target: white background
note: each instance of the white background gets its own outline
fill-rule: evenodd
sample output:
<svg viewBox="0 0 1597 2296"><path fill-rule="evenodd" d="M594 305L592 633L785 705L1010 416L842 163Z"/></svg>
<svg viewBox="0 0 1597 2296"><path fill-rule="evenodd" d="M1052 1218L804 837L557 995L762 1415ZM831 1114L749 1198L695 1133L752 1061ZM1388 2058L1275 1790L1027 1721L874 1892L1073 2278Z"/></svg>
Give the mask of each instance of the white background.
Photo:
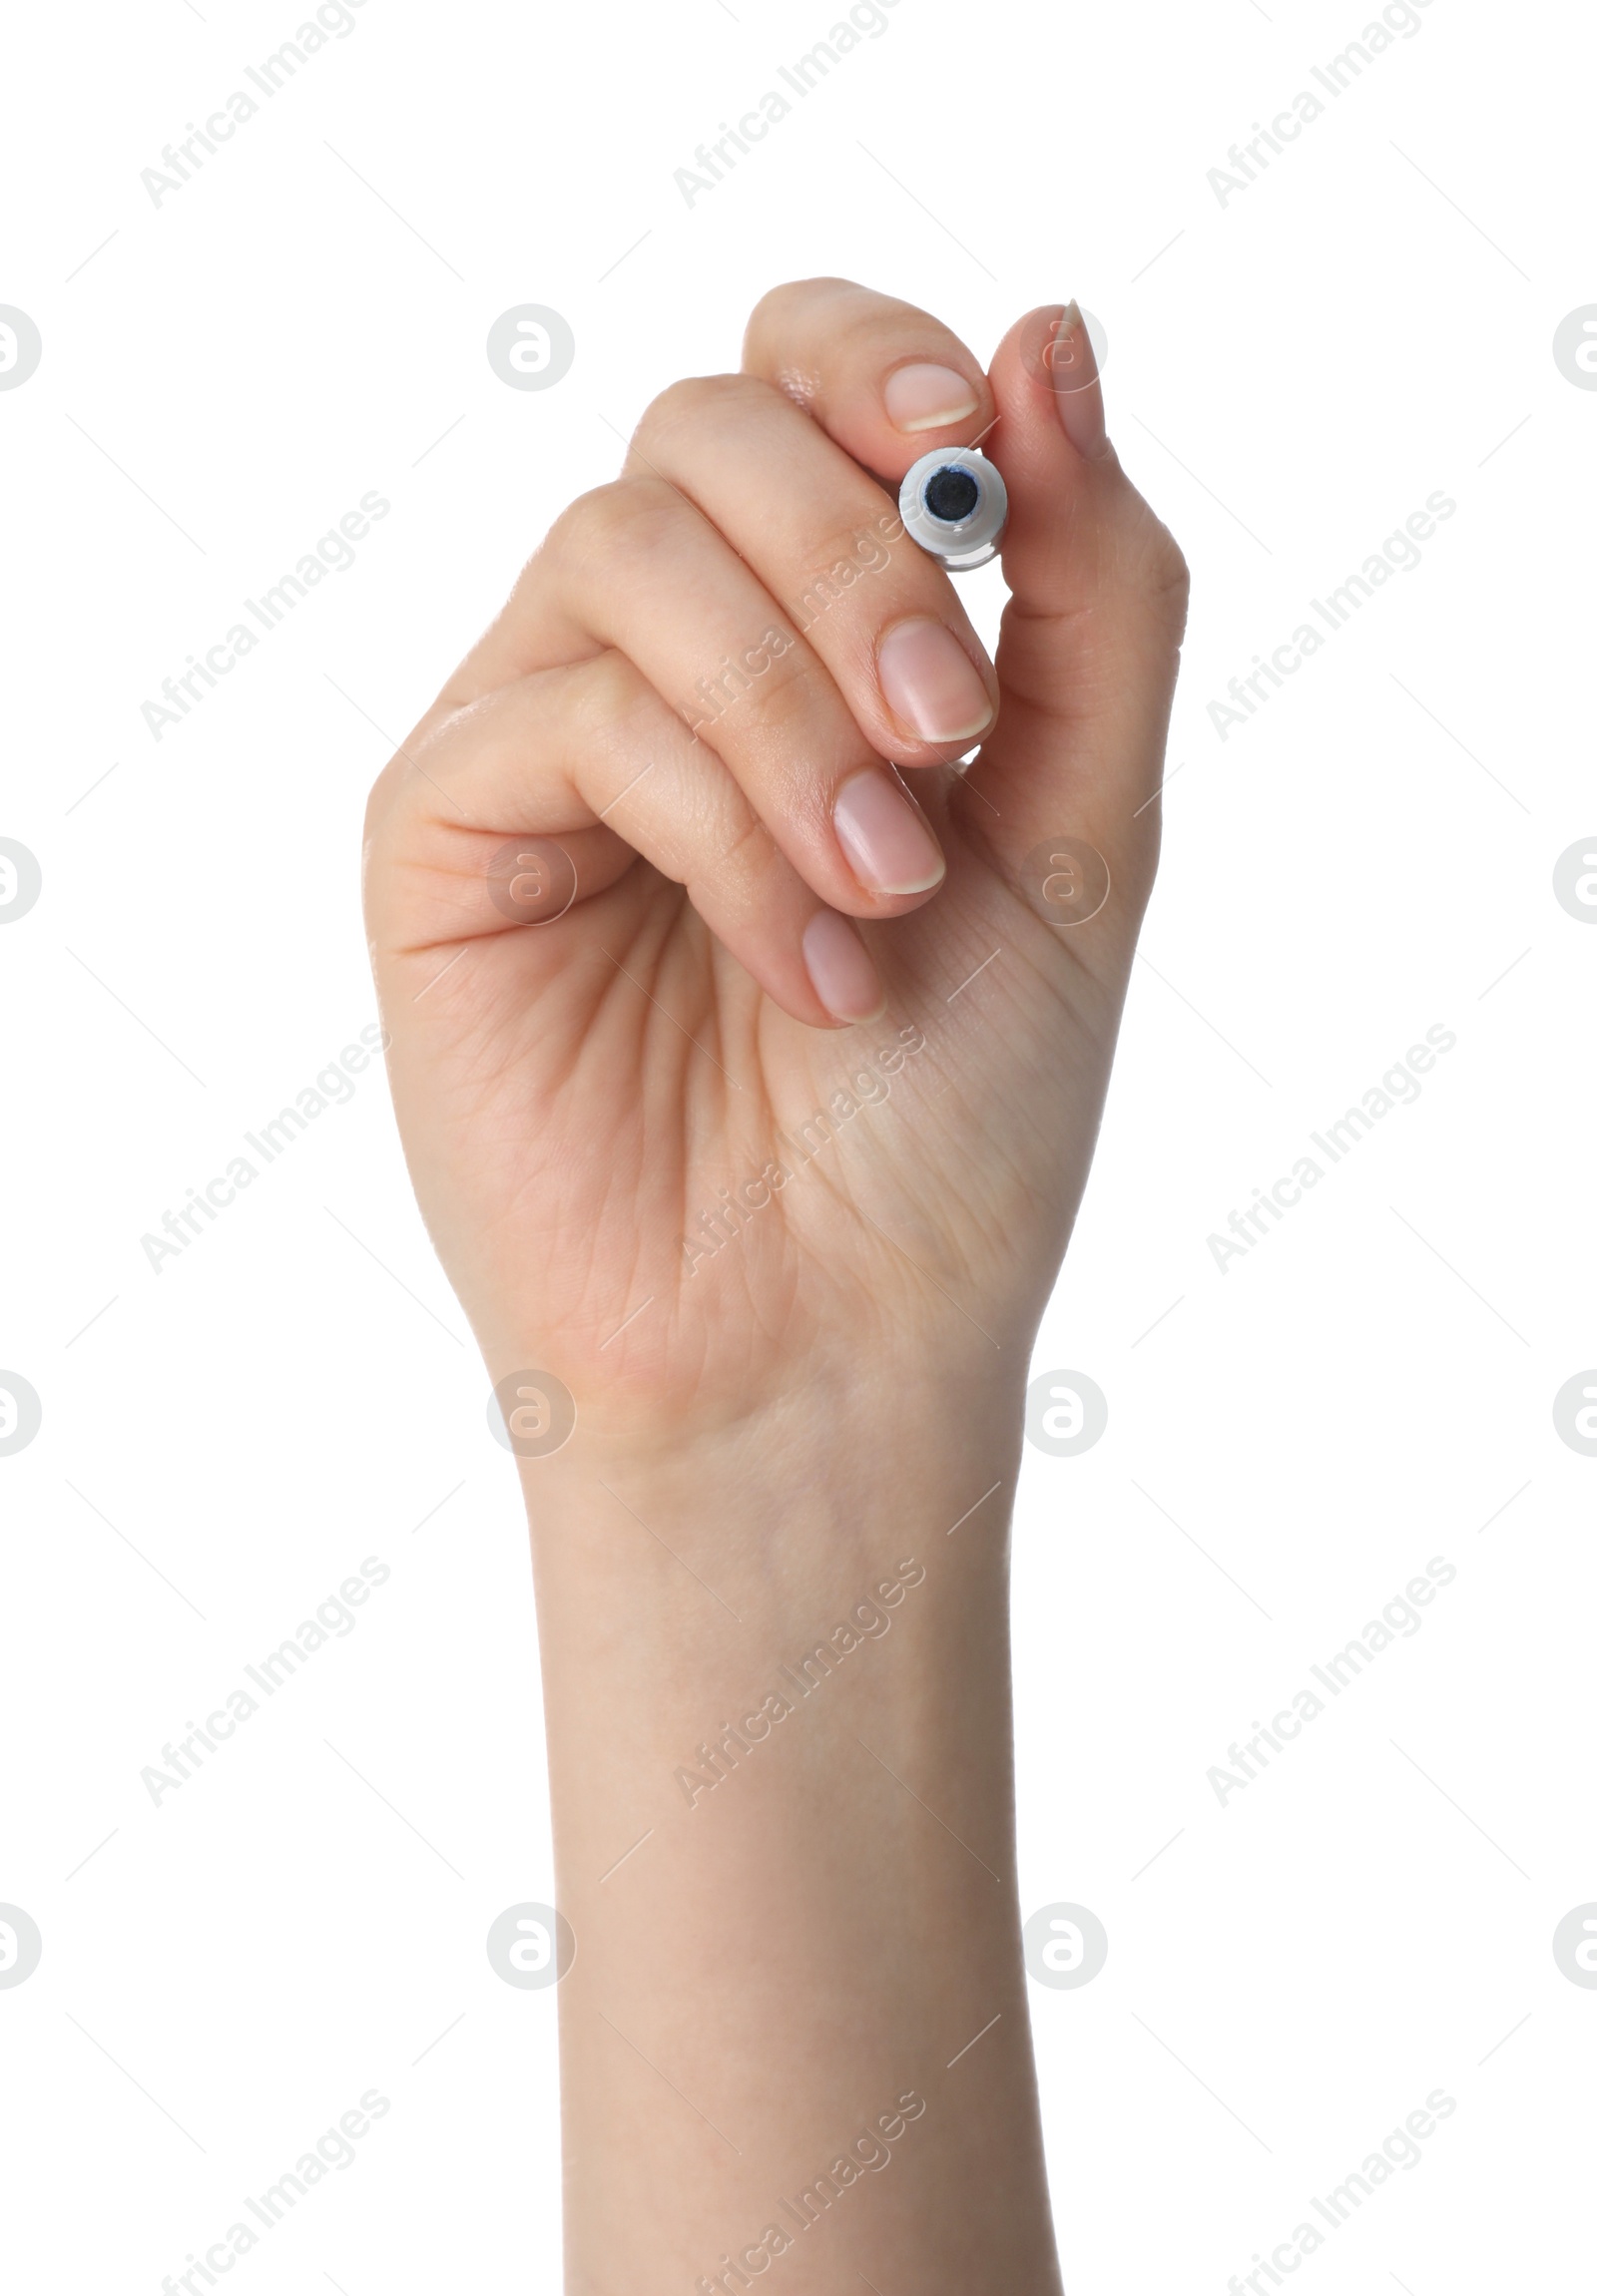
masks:
<svg viewBox="0 0 1597 2296"><path fill-rule="evenodd" d="M38 322L43 363L0 407L8 691L0 829L39 856L44 895L0 936L8 1117L0 1360L42 1395L43 1432L0 1466L5 1814L0 1888L44 1933L38 1972L0 1997L0 2138L18 2288L155 2292L371 2086L392 2110L240 2269L246 2294L554 2285L559 2241L553 1992L510 1991L482 1952L498 1911L551 1892L526 1537L510 1462L486 1437L482 1370L418 1222L378 1071L157 1275L139 1241L374 1017L355 896L363 792L564 502L614 473L622 434L670 378L734 366L748 306L784 277L843 272L938 310L984 358L1025 307L1076 293L1107 328L1110 430L1194 564L1194 616L1173 733L1166 848L1085 1212L1033 1366L1087 1371L1110 1399L1107 1435L1079 1460L1028 1454L1016 1525L1023 1902L1087 1904L1109 1931L1108 1967L1083 1991L1033 1991L1061 2246L1074 2296L1226 2288L1439 2086L1458 2109L1305 2269L1313 2296L1586 2284L1596 1999L1554 1967L1553 1925L1597 1893L1591 1778L1594 1462L1558 1440L1551 1397L1596 1357L1589 1179L1594 933L1553 900L1554 861L1597 827L1588 690L1596 399L1555 367L1554 326L1593 300L1589 21L1574 8L1439 0L1257 183L1222 206L1206 177L1370 20L1357 0L1214 0L1088 11L910 0L691 210L672 176L836 21L820 0L554 10L374 0L185 188L154 206L139 176L296 28L289 0L102 5L12 20L0 297ZM369 1555L391 1568L357 1622L159 1809L139 1774ZM1223 1808L1205 1775L1436 1555L1457 1578L1325 1716ZM156 742L140 708L372 488L391 513L206 702ZM1457 513L1269 705L1222 743L1207 707L1439 488ZM1205 1240L1439 1022L1457 1047L1255 1250L1220 1271ZM527 300L567 315L578 355L557 388L510 391L483 356L489 323ZM1002 598L995 570L968 589L989 639Z"/></svg>

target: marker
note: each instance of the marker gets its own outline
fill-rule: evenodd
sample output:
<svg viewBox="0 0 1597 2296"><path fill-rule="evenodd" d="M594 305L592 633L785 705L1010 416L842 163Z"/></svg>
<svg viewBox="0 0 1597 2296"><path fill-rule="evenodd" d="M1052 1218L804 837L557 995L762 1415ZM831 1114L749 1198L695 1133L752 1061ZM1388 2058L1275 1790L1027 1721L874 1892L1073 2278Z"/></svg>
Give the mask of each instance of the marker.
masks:
<svg viewBox="0 0 1597 2296"><path fill-rule="evenodd" d="M975 449L936 450L918 459L905 476L899 494L899 511L906 533L923 550L949 573L969 571L987 564L997 555L1007 519L1007 494L999 470Z"/></svg>

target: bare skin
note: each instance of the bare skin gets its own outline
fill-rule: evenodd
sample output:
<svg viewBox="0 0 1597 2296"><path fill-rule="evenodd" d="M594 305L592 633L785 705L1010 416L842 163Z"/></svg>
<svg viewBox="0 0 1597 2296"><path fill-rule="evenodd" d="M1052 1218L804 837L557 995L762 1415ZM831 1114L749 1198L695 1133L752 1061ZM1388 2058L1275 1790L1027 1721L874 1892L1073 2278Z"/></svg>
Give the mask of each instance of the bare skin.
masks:
<svg viewBox="0 0 1597 2296"><path fill-rule="evenodd" d="M372 792L365 839L367 916L405 1151L430 1232L534 1455L522 1458L537 1580L560 1902L578 1949L561 1991L569 2296L777 2287L795 2296L952 2296L1059 2289L1031 2062L1014 1881L1005 1532L1030 1344L1086 1182L1136 934L1156 863L1159 782L1187 591L1180 551L1119 469L1075 306L1034 311L1011 328L988 371L937 319L845 281L780 287L752 314L741 374L683 381L645 412L620 479L571 505ZM895 528L896 483L920 453L980 440L1010 490L1003 639L990 664L949 580ZM1065 930L1041 889L1060 843L1104 857L1111 891L1092 920Z"/></svg>

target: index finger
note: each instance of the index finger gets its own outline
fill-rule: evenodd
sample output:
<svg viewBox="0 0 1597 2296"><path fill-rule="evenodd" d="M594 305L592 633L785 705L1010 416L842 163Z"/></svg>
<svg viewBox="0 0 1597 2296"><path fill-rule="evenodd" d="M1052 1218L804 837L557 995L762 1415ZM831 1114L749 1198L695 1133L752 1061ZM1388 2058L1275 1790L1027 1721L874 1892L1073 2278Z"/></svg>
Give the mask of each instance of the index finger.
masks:
<svg viewBox="0 0 1597 2296"><path fill-rule="evenodd" d="M932 449L972 444L995 423L998 407L982 365L964 343L937 318L910 304L838 277L785 283L764 296L751 315L744 342L743 369L775 384L812 416L846 453L895 489L913 462Z"/></svg>

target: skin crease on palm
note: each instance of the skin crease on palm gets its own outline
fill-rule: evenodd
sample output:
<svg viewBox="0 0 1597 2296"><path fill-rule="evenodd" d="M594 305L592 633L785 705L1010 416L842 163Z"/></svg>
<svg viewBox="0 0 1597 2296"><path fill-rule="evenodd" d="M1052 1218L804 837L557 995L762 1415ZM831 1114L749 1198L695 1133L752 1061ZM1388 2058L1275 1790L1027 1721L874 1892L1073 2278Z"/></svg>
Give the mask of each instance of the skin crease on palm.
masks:
<svg viewBox="0 0 1597 2296"><path fill-rule="evenodd" d="M577 2296L690 2288L772 2219L770 2197L822 2167L831 2136L920 2082L930 2108L892 2167L774 2272L788 2296L878 2286L928 2296L1057 2290L1019 1955L1009 1739L1005 1499L955 1541L942 1534L984 1489L1012 1491L1028 1356L1085 1184L1158 838L1158 791L1187 599L1181 553L1119 467L1080 313L1057 303L1016 320L987 369L937 318L852 282L817 278L773 289L751 315L740 373L681 381L646 409L617 480L570 505L371 792L364 855L366 912L400 1129L422 1212L496 1381L535 1366L571 1391L577 1428L557 1456L521 1462L534 1543L559 1893L580 1945L561 1992L568 2287ZM670 1812L672 1770L771 1664L910 1553L936 1563L893 1634L702 1807ZM864 532L892 533L899 480L922 453L980 442L1009 490L1001 642L990 664L949 578L904 536L818 615L800 603ZM576 897L553 923L516 925L489 898L489 863L516 839L559 845L576 869ZM1111 890L1096 917L1064 930L1039 912L1037 852L1068 838L1105 857ZM778 1144L910 1042L888 1085L803 1165ZM791 643L713 718L692 696L774 629ZM683 1242L784 1158L794 1174L712 1252ZM906 1812L857 1746L893 1754L942 1831ZM996 2005L1004 2020L954 2075L925 2035L975 2032ZM790 1843L825 1807L827 1884ZM836 824L865 819L881 891ZM602 1871L647 1827L653 1839L612 1881Z"/></svg>

